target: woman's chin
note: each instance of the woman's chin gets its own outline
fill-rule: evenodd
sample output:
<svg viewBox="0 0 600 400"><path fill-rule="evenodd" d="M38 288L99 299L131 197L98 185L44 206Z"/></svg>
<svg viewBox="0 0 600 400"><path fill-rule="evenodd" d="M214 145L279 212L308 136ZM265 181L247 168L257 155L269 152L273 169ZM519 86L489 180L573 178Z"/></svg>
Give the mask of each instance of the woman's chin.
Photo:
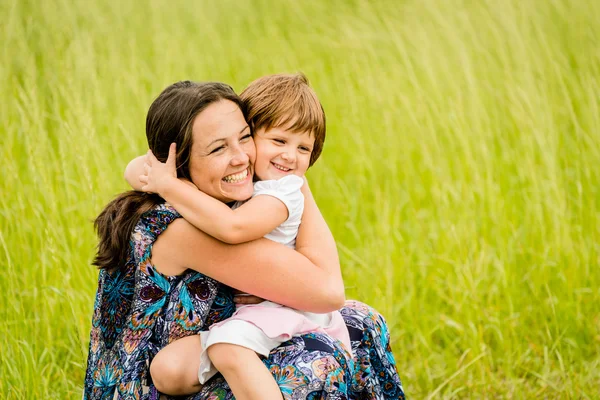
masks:
<svg viewBox="0 0 600 400"><path fill-rule="evenodd" d="M231 201L243 201L247 200L252 196L253 192L253 184L251 179L248 179L248 181L241 184L230 184L225 182L221 182L221 191L223 196Z"/></svg>

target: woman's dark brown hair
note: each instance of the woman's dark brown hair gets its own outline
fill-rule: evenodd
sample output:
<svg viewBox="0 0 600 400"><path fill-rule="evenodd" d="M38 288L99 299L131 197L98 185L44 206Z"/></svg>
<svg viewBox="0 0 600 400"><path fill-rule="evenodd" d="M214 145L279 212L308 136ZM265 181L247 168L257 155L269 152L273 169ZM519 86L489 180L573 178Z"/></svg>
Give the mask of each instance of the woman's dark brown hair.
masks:
<svg viewBox="0 0 600 400"><path fill-rule="evenodd" d="M157 97L149 108L146 120L146 132L149 148L162 163L167 159L170 144L175 142L177 146L177 173L179 177L190 179L189 166L192 143L192 125L196 116L213 103L223 100L228 100L237 104L245 115L245 108L239 97L229 85L214 82L201 83L182 81L169 86ZM123 268L127 263L129 254L131 234L142 215L164 201L159 195L133 191L129 191L119 195L105 207L96 219L94 223L99 239L97 254L93 262L98 268L111 270Z"/></svg>

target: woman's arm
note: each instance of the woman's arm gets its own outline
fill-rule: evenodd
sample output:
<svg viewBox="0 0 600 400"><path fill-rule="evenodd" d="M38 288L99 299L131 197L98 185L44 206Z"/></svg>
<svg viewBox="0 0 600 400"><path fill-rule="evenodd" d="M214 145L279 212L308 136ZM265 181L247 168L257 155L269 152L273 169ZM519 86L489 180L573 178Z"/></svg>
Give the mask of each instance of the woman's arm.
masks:
<svg viewBox="0 0 600 400"><path fill-rule="evenodd" d="M304 211L296 242L296 250L305 256L313 263L321 267L327 275L331 277L329 290L338 297L338 300L342 306L345 301L345 291L336 244L333 236L314 199L310 190L308 183L305 178L305 183L302 187L302 192L304 195Z"/></svg>
<svg viewBox="0 0 600 400"><path fill-rule="evenodd" d="M167 275L178 275L188 268L194 269L227 285L263 298L298 309L313 312L329 312L339 309L344 303L343 287L340 283L339 273L334 267L339 268L337 261L314 254L316 247L308 248L311 260L300 253L267 239L261 239L237 245L228 245L217 240L196 228L183 219L176 219L159 237L152 248L152 261L158 270ZM335 265L316 265L312 262L326 261Z"/></svg>

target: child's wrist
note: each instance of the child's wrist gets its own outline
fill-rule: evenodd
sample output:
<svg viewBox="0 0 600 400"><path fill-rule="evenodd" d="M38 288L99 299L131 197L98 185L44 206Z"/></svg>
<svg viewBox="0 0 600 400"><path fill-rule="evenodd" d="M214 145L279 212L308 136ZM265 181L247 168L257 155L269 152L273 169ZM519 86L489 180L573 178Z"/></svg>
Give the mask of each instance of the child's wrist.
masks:
<svg viewBox="0 0 600 400"><path fill-rule="evenodd" d="M171 178L171 177L164 180L163 181L158 187L158 194L163 198L172 192L172 189L177 186L178 179L174 177Z"/></svg>

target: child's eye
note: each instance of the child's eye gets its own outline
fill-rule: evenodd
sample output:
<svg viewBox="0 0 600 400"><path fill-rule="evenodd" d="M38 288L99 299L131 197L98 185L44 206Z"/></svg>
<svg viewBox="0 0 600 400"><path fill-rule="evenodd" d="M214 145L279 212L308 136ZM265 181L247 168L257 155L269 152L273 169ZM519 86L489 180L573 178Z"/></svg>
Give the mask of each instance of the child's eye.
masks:
<svg viewBox="0 0 600 400"><path fill-rule="evenodd" d="M310 152L311 150L309 148L305 147L300 147L299 149L303 152Z"/></svg>
<svg viewBox="0 0 600 400"><path fill-rule="evenodd" d="M273 139L274 141L275 142L279 144L285 144L285 141L280 139Z"/></svg>

